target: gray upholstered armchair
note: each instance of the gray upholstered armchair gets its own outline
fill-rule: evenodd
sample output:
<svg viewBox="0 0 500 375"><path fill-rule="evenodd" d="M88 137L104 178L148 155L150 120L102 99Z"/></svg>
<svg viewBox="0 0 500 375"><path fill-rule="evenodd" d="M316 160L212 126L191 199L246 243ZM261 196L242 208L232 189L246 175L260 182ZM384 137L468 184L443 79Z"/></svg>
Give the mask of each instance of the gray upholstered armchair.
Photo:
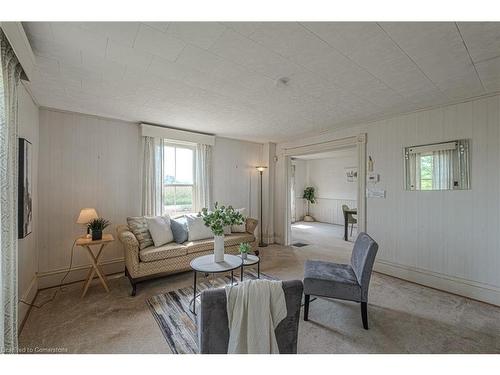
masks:
<svg viewBox="0 0 500 375"><path fill-rule="evenodd" d="M353 301L361 303L361 311L363 327L368 330L367 304L368 300L368 291L373 265L378 248L378 244L367 234L362 231L355 242L351 258L351 264L339 264L321 261L306 261L305 265L304 280L304 292L305 296L304 315L304 320L308 320L310 297L312 295Z"/></svg>
<svg viewBox="0 0 500 375"><path fill-rule="evenodd" d="M229 332L226 305L227 302L225 288L204 290L201 294L201 305L199 311L198 318L199 352L202 354L227 354L229 339ZM279 348L280 354L295 354L297 350L298 327L300 314L300 309L303 290L303 286L302 282L298 280L292 281L283 281L282 285L284 291L287 309L287 317L281 321L275 330L276 338Z"/></svg>

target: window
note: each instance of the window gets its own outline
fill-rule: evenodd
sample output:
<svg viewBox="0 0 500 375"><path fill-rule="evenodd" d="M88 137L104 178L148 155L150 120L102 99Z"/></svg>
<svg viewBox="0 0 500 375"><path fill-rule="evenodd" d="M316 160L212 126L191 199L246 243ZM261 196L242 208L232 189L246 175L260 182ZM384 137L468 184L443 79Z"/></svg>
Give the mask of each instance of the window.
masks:
<svg viewBox="0 0 500 375"><path fill-rule="evenodd" d="M407 147L404 150L405 164L405 186L407 190L451 190L470 189L470 184L469 141L465 139L454 141Z"/></svg>
<svg viewBox="0 0 500 375"><path fill-rule="evenodd" d="M433 154L426 154L424 155L420 155L420 190L433 190Z"/></svg>
<svg viewBox="0 0 500 375"><path fill-rule="evenodd" d="M195 151L194 147L166 143L164 144L163 163L163 213L174 216L186 213L193 212L194 182L194 155Z"/></svg>

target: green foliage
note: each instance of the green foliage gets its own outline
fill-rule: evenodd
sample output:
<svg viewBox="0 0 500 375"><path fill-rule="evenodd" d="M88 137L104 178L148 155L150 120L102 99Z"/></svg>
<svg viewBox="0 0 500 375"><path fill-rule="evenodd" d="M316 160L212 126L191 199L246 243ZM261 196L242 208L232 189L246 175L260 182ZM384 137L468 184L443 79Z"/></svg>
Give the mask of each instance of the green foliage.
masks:
<svg viewBox="0 0 500 375"><path fill-rule="evenodd" d="M251 251L251 247L249 243L240 243L239 248L239 252L243 254L245 253L249 253Z"/></svg>
<svg viewBox="0 0 500 375"><path fill-rule="evenodd" d="M101 231L103 230L110 225L110 222L107 220L103 218L98 218L91 220L87 225L87 227L92 231Z"/></svg>
<svg viewBox="0 0 500 375"><path fill-rule="evenodd" d="M433 174L433 155L424 155L426 156L421 156L420 161L421 165L420 163L421 190L432 190L433 188L432 184Z"/></svg>
<svg viewBox="0 0 500 375"><path fill-rule="evenodd" d="M309 202L314 204L315 202L316 204L315 195L315 188L313 187L307 187L304 189L303 198L305 199Z"/></svg>
<svg viewBox="0 0 500 375"><path fill-rule="evenodd" d="M215 209L209 212L207 208L203 208L201 212L197 215L203 217L204 222L205 226L209 227L214 234L215 235L220 236L224 234L224 227L230 225L239 225L243 224L244 220L243 215L235 210L232 206L219 206L217 202L215 204Z"/></svg>

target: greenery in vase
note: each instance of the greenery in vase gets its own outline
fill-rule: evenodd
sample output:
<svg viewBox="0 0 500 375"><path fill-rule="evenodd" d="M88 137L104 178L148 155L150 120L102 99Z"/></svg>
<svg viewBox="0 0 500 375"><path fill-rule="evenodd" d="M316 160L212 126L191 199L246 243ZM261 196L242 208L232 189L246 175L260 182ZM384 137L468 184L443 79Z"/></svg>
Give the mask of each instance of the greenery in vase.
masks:
<svg viewBox="0 0 500 375"><path fill-rule="evenodd" d="M87 225L88 229L89 229L92 231L102 231L111 224L110 223L108 220L107 220L103 218L98 218L91 220Z"/></svg>
<svg viewBox="0 0 500 375"><path fill-rule="evenodd" d="M304 189L303 198L307 200L307 216L309 216L310 204L311 202L312 204L316 203L315 192L315 188L313 187L307 187Z"/></svg>
<svg viewBox="0 0 500 375"><path fill-rule="evenodd" d="M210 228L214 235L218 236L222 236L224 233L224 227L231 225L240 225L244 223L244 218L242 214L234 209L232 206L219 206L216 201L215 206L213 211L209 211L207 208L203 208L199 215L203 218L205 226Z"/></svg>
<svg viewBox="0 0 500 375"><path fill-rule="evenodd" d="M251 247L249 243L240 243L239 248L239 252L242 254L247 254L251 251Z"/></svg>

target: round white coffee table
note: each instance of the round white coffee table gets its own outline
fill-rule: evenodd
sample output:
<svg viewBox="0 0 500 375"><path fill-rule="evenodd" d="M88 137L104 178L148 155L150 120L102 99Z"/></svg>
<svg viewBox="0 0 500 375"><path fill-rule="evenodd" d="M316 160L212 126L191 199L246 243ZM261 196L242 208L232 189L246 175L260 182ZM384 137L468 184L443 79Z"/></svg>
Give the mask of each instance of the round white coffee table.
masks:
<svg viewBox="0 0 500 375"><path fill-rule="evenodd" d="M259 257L255 255L247 254L247 255L246 259L243 259L243 262L241 266L240 279L240 281L243 281L244 267L249 266L251 266L257 264L257 270L259 280L260 278L260 259Z"/></svg>
<svg viewBox="0 0 500 375"><path fill-rule="evenodd" d="M194 259L189 263L194 272L193 298L190 302L190 309L192 313L196 315L196 308L195 310L197 294L197 273L214 274L218 273L231 272L231 284L233 284L233 274L235 269L242 268L243 262L242 258L239 256L229 254L225 254L223 262L215 262L213 254L198 257Z"/></svg>

